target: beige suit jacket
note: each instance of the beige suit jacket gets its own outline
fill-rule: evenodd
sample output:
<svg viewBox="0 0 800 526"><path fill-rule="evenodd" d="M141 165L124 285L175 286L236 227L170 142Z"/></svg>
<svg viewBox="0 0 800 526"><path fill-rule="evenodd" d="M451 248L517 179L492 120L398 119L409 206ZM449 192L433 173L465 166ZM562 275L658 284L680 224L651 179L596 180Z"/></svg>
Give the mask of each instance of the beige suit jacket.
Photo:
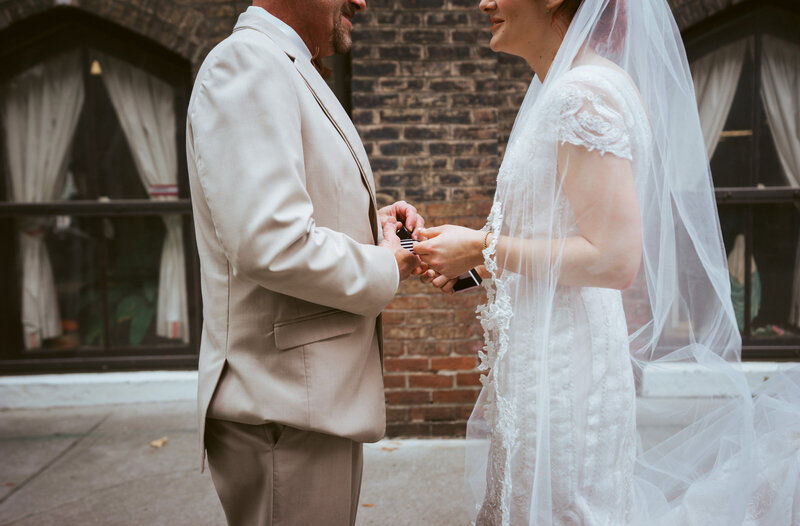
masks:
<svg viewBox="0 0 800 526"><path fill-rule="evenodd" d="M201 446L206 416L248 424L259 424L269 421L367 442L381 439L385 429L379 315L398 289L398 270L391 250L374 245L380 238L372 178L366 154L355 129L343 108L310 62L301 59L292 41L256 14L243 13L231 35L212 50L199 70L188 109L187 128L188 169L201 271L204 322L199 361L199 419Z"/></svg>

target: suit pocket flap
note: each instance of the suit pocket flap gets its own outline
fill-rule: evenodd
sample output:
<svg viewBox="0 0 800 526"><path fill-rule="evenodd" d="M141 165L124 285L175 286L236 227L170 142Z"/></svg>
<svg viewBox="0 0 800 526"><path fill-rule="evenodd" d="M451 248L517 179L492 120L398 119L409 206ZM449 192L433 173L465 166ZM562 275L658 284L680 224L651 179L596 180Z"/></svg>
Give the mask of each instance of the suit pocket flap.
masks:
<svg viewBox="0 0 800 526"><path fill-rule="evenodd" d="M350 333L354 331L357 326L359 315L337 310L329 310L291 320L274 323L274 334L276 347L281 350L292 348Z"/></svg>

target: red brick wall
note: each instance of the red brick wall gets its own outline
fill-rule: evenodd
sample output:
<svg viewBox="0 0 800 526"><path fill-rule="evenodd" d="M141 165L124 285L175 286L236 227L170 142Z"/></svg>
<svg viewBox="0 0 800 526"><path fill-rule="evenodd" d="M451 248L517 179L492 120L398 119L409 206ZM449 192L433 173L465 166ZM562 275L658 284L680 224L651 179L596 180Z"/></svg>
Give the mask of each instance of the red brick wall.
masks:
<svg viewBox="0 0 800 526"><path fill-rule="evenodd" d="M487 27L473 0L371 0L367 11L357 19L352 58L353 82L353 116L371 160L382 203L403 199L419 207L429 225L452 223L481 228L489 211L499 159L498 60L488 48ZM477 350L482 347L482 334L475 316L475 307L483 298L478 292L447 296L413 279L403 284L398 295L385 312L387 428L388 435L462 435L480 386L475 370Z"/></svg>
<svg viewBox="0 0 800 526"><path fill-rule="evenodd" d="M517 109L532 74L518 58L495 54L488 49L488 24L477 8L478 0L368 0L368 10L356 18L352 59L352 90L353 116L371 160L381 203L404 199L417 205L430 225L452 223L481 228L491 204L496 172ZM475 368L477 351L482 347L482 335L474 310L483 299L481 292L445 296L416 281L407 281L385 312L386 390L389 435L449 436L462 434L480 385ZM246 0L72 0L70 5L84 9L141 34L186 58L196 72L209 49L229 34L239 13L250 3ZM733 0L670 0L683 29L737 2ZM53 0L0 0L0 28L53 7Z"/></svg>

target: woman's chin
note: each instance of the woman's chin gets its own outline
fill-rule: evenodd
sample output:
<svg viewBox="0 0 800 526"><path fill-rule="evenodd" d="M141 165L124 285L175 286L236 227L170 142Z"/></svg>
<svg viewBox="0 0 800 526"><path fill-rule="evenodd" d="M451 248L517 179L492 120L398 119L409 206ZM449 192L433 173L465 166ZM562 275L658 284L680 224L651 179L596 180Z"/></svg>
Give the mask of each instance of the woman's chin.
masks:
<svg viewBox="0 0 800 526"><path fill-rule="evenodd" d="M512 50L514 49L513 43L514 43L513 39L510 40L501 27L493 33L489 45L491 50L496 53L501 53L514 54Z"/></svg>

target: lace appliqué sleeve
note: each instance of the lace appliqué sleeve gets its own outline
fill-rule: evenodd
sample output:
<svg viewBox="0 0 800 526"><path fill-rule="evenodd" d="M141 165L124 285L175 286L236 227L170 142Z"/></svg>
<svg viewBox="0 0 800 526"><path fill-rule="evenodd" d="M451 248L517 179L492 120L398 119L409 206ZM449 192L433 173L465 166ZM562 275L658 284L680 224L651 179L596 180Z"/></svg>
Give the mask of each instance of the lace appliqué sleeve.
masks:
<svg viewBox="0 0 800 526"><path fill-rule="evenodd" d="M610 153L621 158L632 160L632 151L629 127L624 116L607 101L605 97L591 89L577 84L567 84L560 97L559 120L559 144L568 143L584 147L591 151L596 150L603 154Z"/></svg>

